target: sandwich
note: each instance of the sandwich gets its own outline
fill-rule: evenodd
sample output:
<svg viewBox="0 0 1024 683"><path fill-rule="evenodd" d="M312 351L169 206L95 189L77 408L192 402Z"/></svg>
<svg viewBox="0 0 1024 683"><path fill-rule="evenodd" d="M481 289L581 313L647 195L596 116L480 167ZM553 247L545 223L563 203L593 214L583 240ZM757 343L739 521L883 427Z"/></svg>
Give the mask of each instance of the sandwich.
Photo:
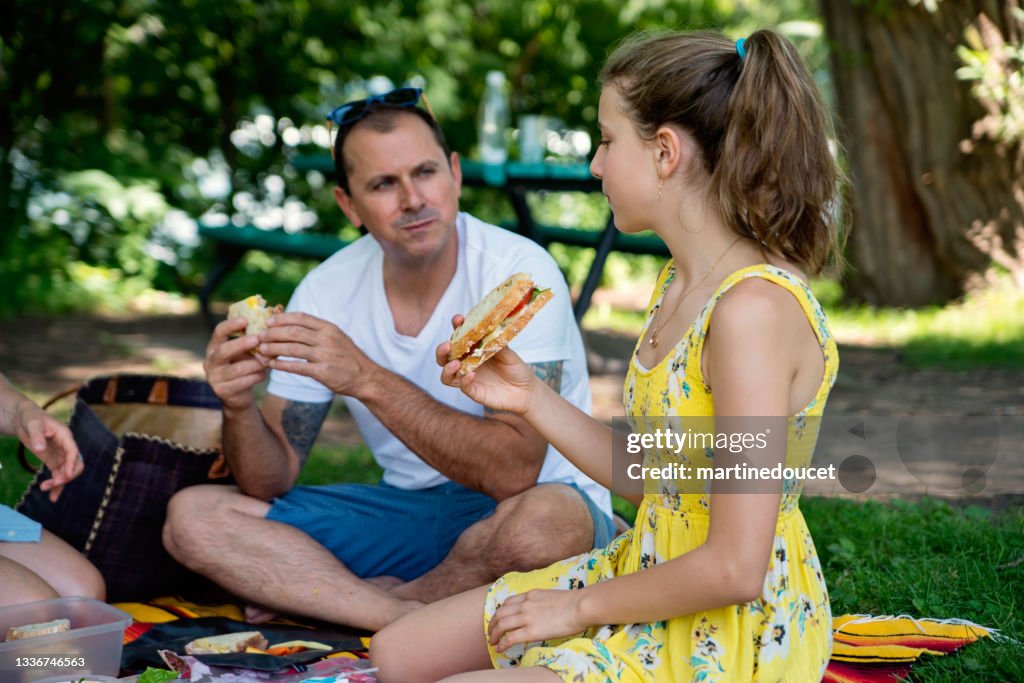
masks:
<svg viewBox="0 0 1024 683"><path fill-rule="evenodd" d="M245 335L256 335L267 330L267 319L272 315L283 312L283 307L279 304L270 308L262 296L257 294L248 297L231 305L228 311L228 320L240 317L246 319L248 323L245 331Z"/></svg>
<svg viewBox="0 0 1024 683"><path fill-rule="evenodd" d="M506 346L527 324L533 317L553 296L552 290L537 288L529 275L517 272L488 293L465 317L464 321L452 334L448 360L460 360L459 376L475 370Z"/></svg>
<svg viewBox="0 0 1024 683"><path fill-rule="evenodd" d="M185 645L185 653L191 655L218 654L238 653L247 652L250 648L262 651L267 648L268 642L259 631L247 631L200 638L194 640Z"/></svg>
<svg viewBox="0 0 1024 683"><path fill-rule="evenodd" d="M66 632L70 630L70 622L68 618L64 618L46 622L7 628L6 641L12 641Z"/></svg>

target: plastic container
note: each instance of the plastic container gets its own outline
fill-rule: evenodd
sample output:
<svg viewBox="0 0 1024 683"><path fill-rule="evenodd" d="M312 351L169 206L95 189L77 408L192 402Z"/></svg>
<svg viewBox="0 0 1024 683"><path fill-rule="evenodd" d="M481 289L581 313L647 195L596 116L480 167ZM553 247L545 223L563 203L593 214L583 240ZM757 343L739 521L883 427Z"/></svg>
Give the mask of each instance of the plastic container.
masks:
<svg viewBox="0 0 1024 683"><path fill-rule="evenodd" d="M120 679L104 675L72 673L70 674L63 674L36 681L33 683L115 683L123 679Z"/></svg>
<svg viewBox="0 0 1024 683"><path fill-rule="evenodd" d="M36 683L43 680L63 680L62 674L75 681L84 674L116 677L120 669L124 632L132 620L129 615L107 604L86 597L67 597L0 608L0 637L6 637L7 628L65 618L70 620L70 631L9 642L0 642L0 679L5 683Z"/></svg>
<svg viewBox="0 0 1024 683"><path fill-rule="evenodd" d="M479 112L478 123L478 142L481 160L487 164L503 164L507 160L508 152L506 134L509 124L509 108L506 90L506 81L504 73L500 71L488 71L486 78L486 85Z"/></svg>

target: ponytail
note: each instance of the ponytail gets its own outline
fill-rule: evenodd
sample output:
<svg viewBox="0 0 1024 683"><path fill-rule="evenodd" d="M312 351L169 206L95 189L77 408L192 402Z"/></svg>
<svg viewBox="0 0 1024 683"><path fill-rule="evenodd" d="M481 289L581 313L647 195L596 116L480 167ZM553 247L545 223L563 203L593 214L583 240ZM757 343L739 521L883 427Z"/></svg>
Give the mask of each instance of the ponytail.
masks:
<svg viewBox="0 0 1024 683"><path fill-rule="evenodd" d="M837 201L841 175L830 147L831 126L814 81L793 44L775 32L760 29L738 44L712 32L637 34L625 40L610 57L601 74L601 83L613 83L625 102L628 113L642 138L651 139L661 125L676 124L693 136L701 150L703 165L710 178L709 196L717 200L724 219L735 232L757 240L770 251L816 274L832 258L840 260Z"/></svg>
<svg viewBox="0 0 1024 683"><path fill-rule="evenodd" d="M712 187L724 211L740 234L749 234L776 253L816 273L821 270L832 254L839 255L835 202L840 174L829 144L830 124L816 85L793 44L773 31L761 30L751 35L742 45L746 54L728 105L720 161L712 176Z"/></svg>

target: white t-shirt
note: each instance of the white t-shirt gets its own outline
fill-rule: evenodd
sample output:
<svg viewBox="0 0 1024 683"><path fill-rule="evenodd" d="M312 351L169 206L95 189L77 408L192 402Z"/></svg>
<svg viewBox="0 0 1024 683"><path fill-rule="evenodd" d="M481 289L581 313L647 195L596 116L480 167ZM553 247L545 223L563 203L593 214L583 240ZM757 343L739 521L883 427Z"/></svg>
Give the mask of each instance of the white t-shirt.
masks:
<svg viewBox="0 0 1024 683"><path fill-rule="evenodd" d="M526 238L461 213L457 216L458 261L455 275L418 337L401 336L395 329L383 282L383 253L375 239L367 235L327 259L304 278L293 295L287 310L304 312L336 324L374 362L413 383L435 399L468 414L482 416L485 409L458 390L441 383L434 348L451 335L451 316L467 312L490 290L516 271L530 274L538 285L552 289L554 297L509 345L528 363L564 361L560 395L589 414L591 402L583 341L572 313L568 288L555 262L543 248ZM446 482L447 478L422 460L386 428L359 400L342 396L373 456L384 470L384 482L409 490L430 487ZM538 482L575 483L610 515L610 496L607 490L586 476L549 445ZM268 392L291 401L322 403L332 401L334 393L315 380L295 374L273 370Z"/></svg>

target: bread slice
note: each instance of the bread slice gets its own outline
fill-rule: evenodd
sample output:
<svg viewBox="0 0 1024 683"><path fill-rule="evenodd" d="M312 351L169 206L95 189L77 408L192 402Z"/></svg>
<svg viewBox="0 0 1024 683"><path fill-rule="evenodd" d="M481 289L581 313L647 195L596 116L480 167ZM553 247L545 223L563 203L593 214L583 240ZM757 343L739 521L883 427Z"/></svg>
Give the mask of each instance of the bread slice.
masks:
<svg viewBox="0 0 1024 683"><path fill-rule="evenodd" d="M185 645L185 652L190 655L203 654L222 654L244 652L249 648L255 648L259 650L265 650L269 642L257 631L232 633L196 639Z"/></svg>
<svg viewBox="0 0 1024 683"><path fill-rule="evenodd" d="M530 276L524 273L515 273L492 290L466 314L464 322L452 333L449 360L458 359L470 352L476 344L498 326L509 314L533 289L533 282Z"/></svg>
<svg viewBox="0 0 1024 683"><path fill-rule="evenodd" d="M10 641L19 640L53 634L66 632L70 630L70 622L68 618L63 618L47 622L32 624L8 628L5 640Z"/></svg>
<svg viewBox="0 0 1024 683"><path fill-rule="evenodd" d="M233 304L229 307L227 318L231 319L241 317L246 319L248 324L244 334L249 335L256 335L267 330L267 319L272 315L283 311L283 307L279 304L273 307L268 307L267 303L261 295L255 294Z"/></svg>
<svg viewBox="0 0 1024 683"><path fill-rule="evenodd" d="M553 292L548 289L538 291L530 303L515 314L502 322L490 333L483 337L478 347L466 358L462 361L458 372L460 376L476 369L508 345L511 341L543 307L553 296Z"/></svg>

